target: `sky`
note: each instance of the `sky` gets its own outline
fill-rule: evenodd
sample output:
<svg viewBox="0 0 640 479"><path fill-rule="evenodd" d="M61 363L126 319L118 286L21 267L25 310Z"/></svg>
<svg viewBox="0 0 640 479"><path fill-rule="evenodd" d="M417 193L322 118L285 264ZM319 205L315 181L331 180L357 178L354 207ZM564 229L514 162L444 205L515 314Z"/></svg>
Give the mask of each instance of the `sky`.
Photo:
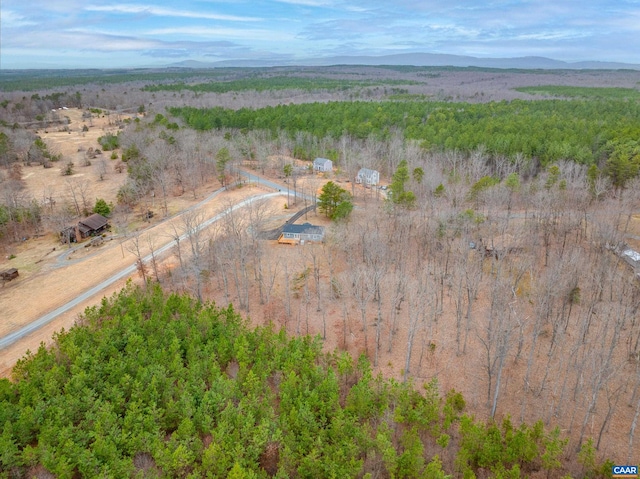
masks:
<svg viewBox="0 0 640 479"><path fill-rule="evenodd" d="M338 56L369 55L377 56L399 53L435 53L500 58L540 56L571 62L593 60L640 64L640 0L291 0L215 0L149 1L113 0L109 2L93 0L0 0L0 69L27 68L107 68L163 66L187 60L210 62L225 60L260 60L285 64L304 59Z"/></svg>

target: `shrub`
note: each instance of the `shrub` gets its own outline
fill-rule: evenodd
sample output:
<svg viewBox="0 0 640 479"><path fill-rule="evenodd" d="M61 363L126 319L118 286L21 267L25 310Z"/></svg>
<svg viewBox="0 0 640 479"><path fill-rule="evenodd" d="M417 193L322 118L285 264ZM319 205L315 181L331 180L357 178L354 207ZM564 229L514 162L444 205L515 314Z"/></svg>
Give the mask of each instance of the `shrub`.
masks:
<svg viewBox="0 0 640 479"><path fill-rule="evenodd" d="M64 169L62 171L62 175L65 176L70 176L74 174L74 163L70 161L69 161L66 165Z"/></svg>
<svg viewBox="0 0 640 479"><path fill-rule="evenodd" d="M103 150L108 151L113 150L119 148L119 137L110 133L105 135L98 138L98 141L102 147Z"/></svg>

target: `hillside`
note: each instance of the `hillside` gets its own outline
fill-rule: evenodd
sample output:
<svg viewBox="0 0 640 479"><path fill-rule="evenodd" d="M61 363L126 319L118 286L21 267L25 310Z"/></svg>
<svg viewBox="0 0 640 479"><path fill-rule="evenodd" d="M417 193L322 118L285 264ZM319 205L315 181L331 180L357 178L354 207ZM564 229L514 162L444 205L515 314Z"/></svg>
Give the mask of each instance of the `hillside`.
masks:
<svg viewBox="0 0 640 479"><path fill-rule="evenodd" d="M510 477L540 473L557 478L569 471L561 460L566 442L557 430L545 432L541 422L531 426L514 426L508 418L500 424L484 424L465 414L465 399L453 390L441 395L436 381L423 385L405 384L373 376L366 358L354 362L348 354L322 354L320 340L307 337L291 339L269 327L248 330L245 321L230 307L223 309L199 303L184 295L166 295L156 286L146 291L130 286L101 305L87 310L79 325L57 335L53 348L41 348L18 363L14 371L14 382L0 381L0 423L4 424L0 442L0 470L4 477L48 477L49 472L59 477L342 477L445 478L449 473L467 477L490 473ZM593 452L588 442L581 452L582 472L597 473L588 459ZM578 472L575 456L567 451L574 472Z"/></svg>

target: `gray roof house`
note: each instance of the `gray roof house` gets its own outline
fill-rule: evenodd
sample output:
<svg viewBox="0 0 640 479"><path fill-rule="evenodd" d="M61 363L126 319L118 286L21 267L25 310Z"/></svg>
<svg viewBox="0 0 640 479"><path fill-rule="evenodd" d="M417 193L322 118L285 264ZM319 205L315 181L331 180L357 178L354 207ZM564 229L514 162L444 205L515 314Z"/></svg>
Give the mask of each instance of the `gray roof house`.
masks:
<svg viewBox="0 0 640 479"><path fill-rule="evenodd" d="M278 239L278 243L283 244L290 244L294 245L299 244L304 244L304 242L322 242L325 234L324 227L313 225L309 223L305 223L303 224L286 224L283 228L281 235Z"/></svg>
<svg viewBox="0 0 640 479"><path fill-rule="evenodd" d="M316 171L323 172L332 171L333 167L332 161L328 159L324 158L316 158L314 161L313 166L313 170Z"/></svg>
<svg viewBox="0 0 640 479"><path fill-rule="evenodd" d="M633 268L640 278L640 253L632 249L628 248L623 250L620 254L623 259Z"/></svg>
<svg viewBox="0 0 640 479"><path fill-rule="evenodd" d="M378 184L380 179L379 171L375 170L366 168L361 168L358 172L355 181L359 184L363 184L369 186L374 186Z"/></svg>

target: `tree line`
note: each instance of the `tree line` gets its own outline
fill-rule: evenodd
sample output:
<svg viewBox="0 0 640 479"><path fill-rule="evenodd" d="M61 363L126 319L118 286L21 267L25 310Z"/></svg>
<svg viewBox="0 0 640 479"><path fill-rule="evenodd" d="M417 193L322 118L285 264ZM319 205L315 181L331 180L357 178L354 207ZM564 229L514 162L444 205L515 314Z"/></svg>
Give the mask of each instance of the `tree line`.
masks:
<svg viewBox="0 0 640 479"><path fill-rule="evenodd" d="M640 129L640 108L636 102L616 100L552 100L530 101L515 100L510 102L496 102L476 104L421 101L391 102L339 102L286 105L256 109L243 108L235 110L221 108L201 109L190 107L177 107L168 109L171 115L182 118L187 125L201 131L226 128L245 129L264 129L276 134L280 129L293 136L305 131L318 138L328 136L336 139L346 134L362 140L371 137L381 139L389 138L395 130L400 130L405 138L419 141L426 150L471 152L481 147L493 157L515 158L518 154L537 161L544 167L559 160L571 160L583 164L595 164L608 170L613 178L619 178L621 184L635 175L640 162L638 140Z"/></svg>
<svg viewBox="0 0 640 479"><path fill-rule="evenodd" d="M559 97L566 97L593 98L597 99L608 98L613 98L625 100L637 100L640 96L640 91L633 88L607 87L580 87L570 86L548 85L540 86L520 87L515 90L538 95L545 95Z"/></svg>
<svg viewBox="0 0 640 479"><path fill-rule="evenodd" d="M207 92L215 93L240 92L247 90L263 91L268 90L334 90L339 89L344 90L379 85L402 85L417 84L417 82L408 80L351 80L317 77L281 76L269 76L261 78L249 78L225 81L218 81L203 83L188 84L181 82L149 85L143 88L144 91L152 92L167 91L190 91L202 93Z"/></svg>
<svg viewBox="0 0 640 479"><path fill-rule="evenodd" d="M485 147L468 150L431 147L422 139L406 140L403 120L379 136L366 122L362 128L368 135L345 134L317 136L311 129L291 131L278 126L299 110L287 106L273 127L255 128L250 119L264 110L237 111L249 127L230 128L220 119L220 126L200 132L181 127L162 115L131 123L116 139L131 181L119 192L120 208L151 205L150 191L166 214L168 197L174 189L195 197L199 187L215 177L224 185L232 165L244 162L261 171L270 168L270 155L326 156L336 160L340 174L353 179L359 167L377 167L392 180L392 200L366 219L355 210L351 223L337 223L326 248L294 251L294 262L270 256L256 234L267 213L258 206L245 215L228 215L219 227L220 238L193 235L175 249L179 264L168 281L154 271L154 277L191 291L198 298L206 297L206 290L216 289L224 304L255 312L252 293L265 305L265 316L294 333L338 331L344 348L366 353L374 365L384 364L385 351L403 348L402 378L439 372L438 351L452 347L462 359L454 364L477 364L478 386L464 396L469 408L500 418L505 398L519 398L513 417L561 424L576 438L570 449L585 448L585 463L590 446L601 449L618 417L626 418L628 450L633 452L634 428L629 425L640 414L637 305L638 289L610 248L624 242L637 200L637 161L636 107L623 102L607 114L605 101L602 116L578 116L587 133L601 117L603 137L590 137L599 156L584 163L560 160L544 166L524 154L498 155ZM16 163L14 145L21 145L21 154L42 152L27 130L5 128L0 139L8 148L9 168ZM446 103L426 116L405 118L420 129L440 112L452 135L467 105ZM486 126L493 115L482 116L493 109L509 113L498 123L506 127L512 104L498 103L478 108L478 122ZM366 115L378 115L375 124L385 125L385 104L360 102L352 105ZM88 188L79 184L69 189L68 205L80 215ZM320 105L310 105L306 111L318 114L294 117L301 125L324 121ZM468 246L483 237L494 253L486 258ZM327 104L327 117L335 119L336 108L347 119L350 105ZM3 196L27 207L30 201L18 190ZM631 125L613 140L607 137L609 125ZM522 107L524 116L539 109L538 102L511 102ZM356 199L375 206L375 191L356 194ZM499 253L509 234L517 256ZM340 318L334 324L328 317L330 306L338 309ZM198 218L186 218L183 230L193 230ZM350 259L351 272L337 267L342 258ZM620 182L608 166L619 160ZM530 117L541 121L555 112L548 102L548 113ZM150 462L148 453L132 457L139 463ZM489 298L488 307L479 308L478 298ZM554 120L561 130L565 111ZM533 130L534 123L522 123L523 131ZM36 105L40 100L27 98L23 103ZM578 110L584 102L566 102ZM235 113L219 109L233 121ZM445 323L450 336L441 337ZM1 182L5 195L10 181Z"/></svg>

